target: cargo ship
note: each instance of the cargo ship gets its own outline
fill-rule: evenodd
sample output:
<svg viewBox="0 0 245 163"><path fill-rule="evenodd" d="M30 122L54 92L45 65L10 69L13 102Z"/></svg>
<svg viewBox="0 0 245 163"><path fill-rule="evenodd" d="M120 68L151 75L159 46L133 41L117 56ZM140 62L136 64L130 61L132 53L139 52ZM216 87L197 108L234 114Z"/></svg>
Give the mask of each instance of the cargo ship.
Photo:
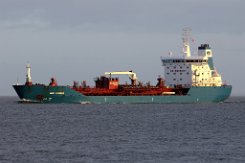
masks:
<svg viewBox="0 0 245 163"><path fill-rule="evenodd" d="M167 57L162 57L161 59L164 69L164 79L160 76L158 77L155 85L151 85L149 82L145 84L138 81L137 74L132 71L119 71L105 72L102 76L95 78L95 85L91 86L87 85L86 81L79 83L74 81L73 85L69 86L58 85L56 79L53 77L48 85L42 84L33 84L31 77L31 68L29 63L26 67L27 69L26 80L25 84L21 85L17 84L13 85L16 92L20 99L20 102L31 103L65 103L94 104L150 104L155 103L159 104L170 103L196 103L223 102L231 95L232 86L223 83L221 76L214 66L212 50L208 44L202 44L198 48L198 56L191 56L190 47L190 37L186 33L189 31L184 31L183 38L183 56L177 57L170 55ZM129 75L130 83L120 84L118 75Z"/></svg>

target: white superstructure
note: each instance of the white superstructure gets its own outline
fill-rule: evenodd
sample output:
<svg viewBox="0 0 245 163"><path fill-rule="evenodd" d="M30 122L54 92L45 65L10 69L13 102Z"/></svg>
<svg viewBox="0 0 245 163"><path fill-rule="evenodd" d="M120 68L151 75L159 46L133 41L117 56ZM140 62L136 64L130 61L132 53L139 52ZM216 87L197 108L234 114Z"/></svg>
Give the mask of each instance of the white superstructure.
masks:
<svg viewBox="0 0 245 163"><path fill-rule="evenodd" d="M203 44L199 47L198 48L198 56L191 56L191 54L188 40L187 39L183 39L183 50L184 56L182 57L172 57L172 56L165 58L162 57L162 62L165 69L165 84L169 86L170 87L183 86L181 87L202 86L220 86L222 85L222 81L221 76L214 67L213 60L212 50L208 44Z"/></svg>

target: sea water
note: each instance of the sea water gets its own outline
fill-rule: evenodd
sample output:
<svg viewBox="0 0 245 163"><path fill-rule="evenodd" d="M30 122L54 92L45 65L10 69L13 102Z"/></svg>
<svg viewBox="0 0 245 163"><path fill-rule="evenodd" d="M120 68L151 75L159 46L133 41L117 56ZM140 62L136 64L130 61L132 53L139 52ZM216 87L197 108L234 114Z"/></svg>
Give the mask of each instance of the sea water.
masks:
<svg viewBox="0 0 245 163"><path fill-rule="evenodd" d="M23 104L17 103L18 99L14 97L0 97L0 163L31 163L35 162L48 163L65 162L72 163L152 163L215 162L232 162L236 163L241 162L245 162L245 97L233 97L222 103L188 104L168 104L112 105L96 105L90 104L86 105L60 104Z"/></svg>

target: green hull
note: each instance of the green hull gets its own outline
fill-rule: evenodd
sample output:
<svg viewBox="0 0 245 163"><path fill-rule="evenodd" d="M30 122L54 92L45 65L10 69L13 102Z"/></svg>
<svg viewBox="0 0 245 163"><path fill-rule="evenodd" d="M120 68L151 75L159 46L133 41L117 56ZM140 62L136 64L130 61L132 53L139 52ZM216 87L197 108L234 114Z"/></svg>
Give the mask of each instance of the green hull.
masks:
<svg viewBox="0 0 245 163"><path fill-rule="evenodd" d="M215 102L222 102L226 100L231 94L232 86L210 87L191 87L187 95L173 95L151 96L86 96L66 86L59 86L51 87L53 86L35 85L30 86L22 85L13 85L14 88L22 102L43 103L76 103L85 104L89 103L100 104L129 104L152 103L159 103L157 104L166 103L192 103Z"/></svg>

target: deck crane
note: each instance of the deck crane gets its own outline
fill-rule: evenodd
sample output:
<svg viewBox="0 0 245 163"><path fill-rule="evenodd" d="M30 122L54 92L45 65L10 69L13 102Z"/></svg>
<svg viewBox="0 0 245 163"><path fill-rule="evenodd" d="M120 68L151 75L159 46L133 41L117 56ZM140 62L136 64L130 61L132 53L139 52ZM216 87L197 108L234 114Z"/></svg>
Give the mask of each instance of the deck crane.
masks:
<svg viewBox="0 0 245 163"><path fill-rule="evenodd" d="M131 81L131 85L134 85L135 86L137 82L137 77L136 73L135 73L132 71L117 71L115 72L105 72L105 75L110 75L110 79L111 77L111 75L128 75Z"/></svg>

